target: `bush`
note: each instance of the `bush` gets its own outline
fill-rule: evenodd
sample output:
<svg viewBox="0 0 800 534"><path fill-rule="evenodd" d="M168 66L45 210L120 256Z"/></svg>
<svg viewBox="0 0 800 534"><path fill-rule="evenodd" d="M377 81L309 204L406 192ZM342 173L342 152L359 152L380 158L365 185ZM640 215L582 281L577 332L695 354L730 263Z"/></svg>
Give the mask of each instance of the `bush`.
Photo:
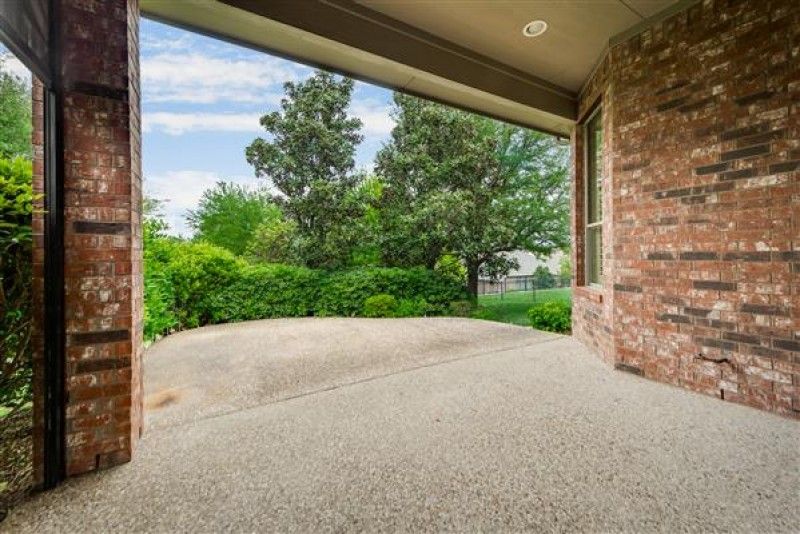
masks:
<svg viewBox="0 0 800 534"><path fill-rule="evenodd" d="M0 416L4 409L14 410L25 406L31 399L32 361L31 339L32 323L32 235L31 231L34 196L32 189L32 165L29 160L19 157L12 159L0 158L0 372Z"/></svg>
<svg viewBox="0 0 800 534"><path fill-rule="evenodd" d="M280 264L249 265L225 250L209 244L187 242L165 236L162 227L150 221L145 231L145 339L151 340L174 331L208 324L281 317L335 316L406 317L445 313L451 301L465 298L464 286L452 278L423 268L404 269L370 267L330 272Z"/></svg>
<svg viewBox="0 0 800 534"><path fill-rule="evenodd" d="M567 302L556 300L536 304L528 310L528 316L532 327L541 330L562 333L568 333L571 329L571 307Z"/></svg>
<svg viewBox="0 0 800 534"><path fill-rule="evenodd" d="M495 310L485 307L477 307L469 316L470 318L477 319L492 321L497 321L499 320L497 312Z"/></svg>
<svg viewBox="0 0 800 534"><path fill-rule="evenodd" d="M379 294L367 298L364 303L362 313L363 317L380 318L394 317L398 305L397 300L394 296L387 294Z"/></svg>
<svg viewBox="0 0 800 534"><path fill-rule="evenodd" d="M458 258L452 255L443 255L436 263L434 270L442 275L453 279L459 283L463 284L466 283L467 273L466 269Z"/></svg>
<svg viewBox="0 0 800 534"><path fill-rule="evenodd" d="M418 298L414 299L401 299L398 303L395 313L395 317L417 317L426 316L430 310L430 304L423 298Z"/></svg>
<svg viewBox="0 0 800 534"><path fill-rule="evenodd" d="M449 315L460 317L469 317L473 312L475 307L473 303L467 300L457 300L459 301L454 301L449 304Z"/></svg>
<svg viewBox="0 0 800 534"><path fill-rule="evenodd" d="M422 268L401 269L397 268L365 267L365 268L330 272L323 283L317 313L323 315L355 316L361 313L366 299L374 295L385 294L392 295L396 300L411 299L424 299L428 305L428 312L434 314L444 314L451 301L465 298L464 286L454 280L433 271Z"/></svg>
<svg viewBox="0 0 800 534"><path fill-rule="evenodd" d="M319 297L321 276L319 272L307 268L277 264L250 266L243 270L237 279L212 297L212 321L216 323L283 317L305 317L313 314Z"/></svg>
<svg viewBox="0 0 800 534"><path fill-rule="evenodd" d="M175 309L181 328L192 328L208 324L212 316L212 304L215 294L226 289L231 284L240 279L245 263L226 250L216 246L204 243L182 243L174 249L175 253L167 264L175 295Z"/></svg>
<svg viewBox="0 0 800 534"><path fill-rule="evenodd" d="M179 322L174 310L175 306L175 296L172 284L165 269L152 268L156 265L148 266L146 262L144 280L144 340L151 341L167 334L177 327Z"/></svg>

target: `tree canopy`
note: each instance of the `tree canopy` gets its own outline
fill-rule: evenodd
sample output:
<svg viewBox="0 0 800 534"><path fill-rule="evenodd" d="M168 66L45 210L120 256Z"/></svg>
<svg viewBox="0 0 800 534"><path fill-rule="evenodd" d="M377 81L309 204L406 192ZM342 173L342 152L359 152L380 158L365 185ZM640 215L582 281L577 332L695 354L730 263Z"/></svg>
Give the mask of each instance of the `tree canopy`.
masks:
<svg viewBox="0 0 800 534"><path fill-rule="evenodd" d="M31 143L32 125L32 105L30 93L31 89L24 81L7 70L4 65L4 58L0 55L0 157L12 158L16 156L23 156L30 157L32 153Z"/></svg>
<svg viewBox="0 0 800 534"><path fill-rule="evenodd" d="M282 215L280 209L270 201L270 196L262 189L255 189L232 183L218 182L214 187L203 192L198 208L189 212L187 218L190 227L194 229L196 238L224 248L237 255L243 255L256 232L261 225L281 219Z"/></svg>
<svg viewBox="0 0 800 534"><path fill-rule="evenodd" d="M542 255L564 246L568 238L568 192L566 149L550 136L519 128L414 97L397 93L394 97L394 117L397 123L390 140L376 157L376 173L385 182L381 201L381 236L383 259L389 265L425 265L432 268L443 254L449 253L459 258L467 269L468 291L476 297L479 272L496 277L515 265L504 253L524 249Z"/></svg>
<svg viewBox="0 0 800 534"><path fill-rule="evenodd" d="M260 122L269 137L255 139L246 149L246 159L254 168L256 176L267 179L278 193L273 198L281 207L285 216L295 224L302 256L309 267L339 265L349 254L341 242L334 242L343 225L357 213L353 211L359 207L348 201L348 196L362 178L354 172L356 147L362 140L361 121L348 113L354 81L319 71L305 81L285 83L284 88L286 95L281 104L281 109L264 115Z"/></svg>

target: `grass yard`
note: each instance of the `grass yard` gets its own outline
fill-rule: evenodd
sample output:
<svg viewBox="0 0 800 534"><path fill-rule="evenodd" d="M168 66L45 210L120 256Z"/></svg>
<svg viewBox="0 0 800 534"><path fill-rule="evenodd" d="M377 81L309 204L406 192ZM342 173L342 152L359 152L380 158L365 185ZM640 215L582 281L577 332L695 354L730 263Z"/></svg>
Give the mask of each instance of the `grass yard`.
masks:
<svg viewBox="0 0 800 534"><path fill-rule="evenodd" d="M486 319L525 326L530 326L527 314L529 308L536 303L554 300L561 300L571 304L571 288L559 288L524 292L513 292L502 295L485 295L479 296L479 306L485 311L480 316Z"/></svg>

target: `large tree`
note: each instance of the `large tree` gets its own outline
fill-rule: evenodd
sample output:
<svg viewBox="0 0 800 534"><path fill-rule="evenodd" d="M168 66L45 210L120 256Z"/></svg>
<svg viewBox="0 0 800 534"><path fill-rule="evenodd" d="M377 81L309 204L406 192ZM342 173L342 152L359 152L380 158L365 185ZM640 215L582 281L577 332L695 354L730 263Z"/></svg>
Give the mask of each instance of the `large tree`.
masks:
<svg viewBox="0 0 800 534"><path fill-rule="evenodd" d="M299 235L303 258L309 266L335 266L350 254L336 238L349 219L358 214L352 211L359 207L348 201L348 196L361 179L354 171L354 159L356 147L361 141L361 121L347 113L353 89L353 80L318 71L305 81L296 83L290 82L284 85L286 96L282 101L280 110L263 115L260 122L269 138L256 138L246 150L246 159L254 168L257 176L267 179L279 193L275 197L286 217L293 222Z"/></svg>
<svg viewBox="0 0 800 534"><path fill-rule="evenodd" d="M7 70L4 64L5 58L0 55L0 156L10 158L16 156L23 156L30 157L32 152L31 143L32 121L31 117L32 107L30 92L30 86L21 79Z"/></svg>
<svg viewBox="0 0 800 534"><path fill-rule="evenodd" d="M279 220L282 216L279 208L271 202L268 194L264 190L249 188L235 183L219 182L213 187L204 191L197 209L187 212L187 222L195 231L196 238L227 249L239 256L246 251L257 229L267 221Z"/></svg>
<svg viewBox="0 0 800 534"><path fill-rule="evenodd" d="M567 242L568 184L566 172L566 149L550 136L512 126L409 96L396 94L394 98L394 115L396 122L391 139L377 155L376 172L386 184L381 198L383 256L387 263L397 265L425 265L432 268L444 252L456 255L466 267L469 294L476 298L479 274L499 275L514 265L504 253L519 249L545 254Z"/></svg>

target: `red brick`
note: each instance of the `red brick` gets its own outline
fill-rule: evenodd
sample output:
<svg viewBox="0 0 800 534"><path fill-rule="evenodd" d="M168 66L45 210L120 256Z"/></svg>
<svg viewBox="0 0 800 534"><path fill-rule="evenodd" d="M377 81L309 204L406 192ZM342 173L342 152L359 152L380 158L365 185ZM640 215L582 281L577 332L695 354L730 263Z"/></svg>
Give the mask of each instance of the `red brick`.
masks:
<svg viewBox="0 0 800 534"><path fill-rule="evenodd" d="M800 330L800 272L786 255L800 246L800 170L793 162L800 157L800 113L789 108L800 88L797 69L751 70L767 58L796 63L785 43L800 40L800 12L793 1L733 2L709 0L697 6L691 19L680 13L611 48L579 96L579 115L583 116L598 100L603 104L604 152L603 212L604 278L601 289L583 288L583 148L580 127L572 135L574 159L573 186L574 285L573 334L598 352L605 361L631 363L643 369L645 376L732 401L797 417L800 384L792 372L795 360L789 351L772 348L774 340L783 348ZM727 43L719 65L711 63L709 51L721 42ZM760 314L740 308L745 304L786 311L779 314ZM700 353L707 358L734 360L735 366L696 359ZM713 310L703 317L687 313L684 308ZM750 28L743 33L737 24Z"/></svg>

